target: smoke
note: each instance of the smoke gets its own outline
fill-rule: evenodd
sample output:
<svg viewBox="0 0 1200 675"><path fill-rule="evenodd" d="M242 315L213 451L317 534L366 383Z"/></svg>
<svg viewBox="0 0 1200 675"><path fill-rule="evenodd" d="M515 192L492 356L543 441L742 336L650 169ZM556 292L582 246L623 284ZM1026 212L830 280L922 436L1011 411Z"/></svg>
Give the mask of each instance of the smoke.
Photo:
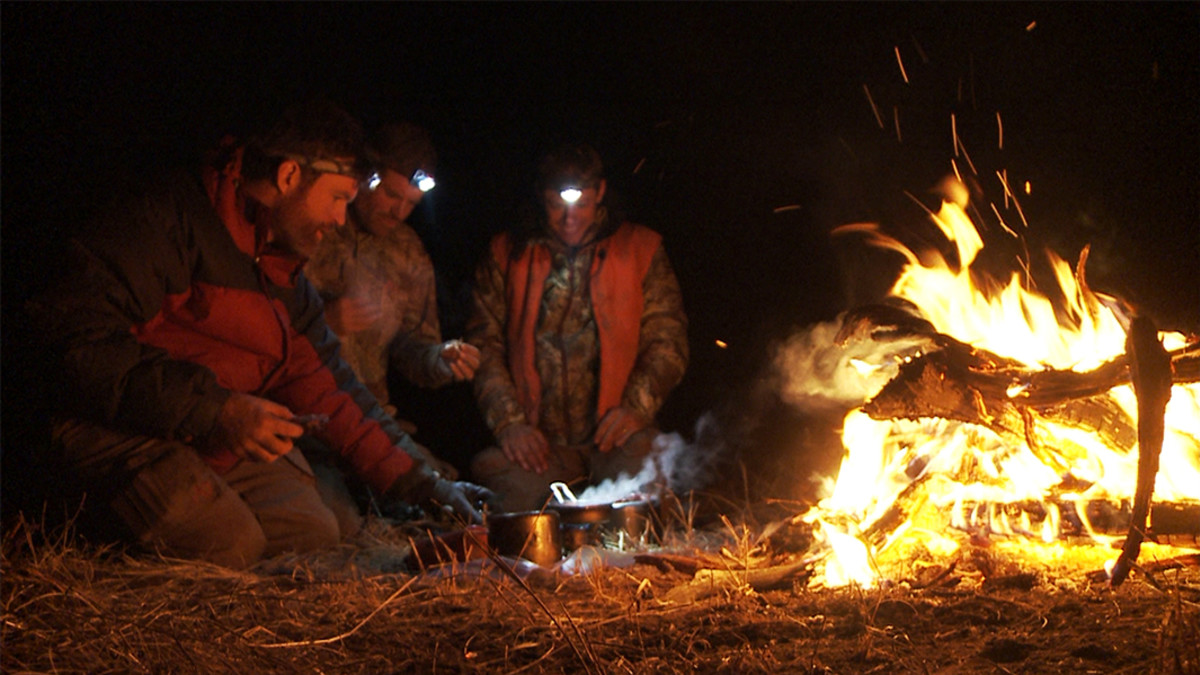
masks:
<svg viewBox="0 0 1200 675"><path fill-rule="evenodd" d="M804 413L824 415L858 407L873 397L898 373L899 367L905 360L929 345L924 337L909 337L883 342L857 332L848 337L843 336L847 312L833 321L816 324L792 336L779 347L773 358L773 362L779 395L784 402Z"/></svg>
<svg viewBox="0 0 1200 675"><path fill-rule="evenodd" d="M728 447L712 413L704 413L696 423L696 441L690 444L678 433L662 433L655 439L653 451L649 455L637 475L632 476L622 473L615 479L607 479L584 490L577 498L584 502L611 502L639 495L658 495L664 488L679 494L701 489L712 483L721 460L728 452Z"/></svg>

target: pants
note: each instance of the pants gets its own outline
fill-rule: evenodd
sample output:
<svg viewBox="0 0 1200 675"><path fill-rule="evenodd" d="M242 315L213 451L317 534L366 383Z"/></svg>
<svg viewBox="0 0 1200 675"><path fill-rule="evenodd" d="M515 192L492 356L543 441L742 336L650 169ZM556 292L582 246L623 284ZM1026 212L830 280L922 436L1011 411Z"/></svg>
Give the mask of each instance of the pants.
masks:
<svg viewBox="0 0 1200 675"><path fill-rule="evenodd" d="M343 485L321 481L298 448L270 463L244 460L222 475L217 475L191 446L179 442L126 434L72 419L55 425L53 446L73 483L67 490L86 495L84 507L94 521L98 517L143 548L175 557L205 560L232 568L246 568L260 559L285 552L302 552L335 546L357 526L357 515Z"/></svg>
<svg viewBox="0 0 1200 675"><path fill-rule="evenodd" d="M551 447L548 470L541 474L528 471L508 459L499 447L489 447L476 455L471 464L471 480L496 492L499 507L507 512L540 510L552 496L550 483L563 482L574 487L583 483L596 484L606 479L616 479L622 474L631 478L637 476L652 458L653 440L658 434L657 429L648 428L633 435L624 446L601 453L591 446Z"/></svg>

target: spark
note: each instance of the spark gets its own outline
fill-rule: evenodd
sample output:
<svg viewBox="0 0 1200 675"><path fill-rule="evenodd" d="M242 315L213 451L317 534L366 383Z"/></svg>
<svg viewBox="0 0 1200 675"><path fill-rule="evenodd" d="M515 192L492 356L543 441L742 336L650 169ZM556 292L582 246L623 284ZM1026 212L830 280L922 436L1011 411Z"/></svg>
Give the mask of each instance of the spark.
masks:
<svg viewBox="0 0 1200 675"><path fill-rule="evenodd" d="M959 140L956 135L957 146L960 150L971 171L975 175L979 175L970 157L960 139Z"/></svg>
<svg viewBox="0 0 1200 675"><path fill-rule="evenodd" d="M895 128L897 136L898 142L903 143L902 138L900 126L900 122L898 112L898 106L893 106L893 113Z"/></svg>
<svg viewBox="0 0 1200 675"><path fill-rule="evenodd" d="M777 214L789 211L799 210L803 207L797 204L788 205L777 207L773 209L773 213Z"/></svg>
<svg viewBox="0 0 1200 675"><path fill-rule="evenodd" d="M959 183L965 184L959 171L956 161L952 159L951 162L952 168L957 179Z"/></svg>
<svg viewBox="0 0 1200 675"><path fill-rule="evenodd" d="M715 343L718 348L724 349L728 347L727 343L722 340L718 339L714 341L716 342Z"/></svg>
<svg viewBox="0 0 1200 675"><path fill-rule="evenodd" d="M1027 180L1024 184L1025 192L1026 193L1024 194L1031 195L1031 182Z"/></svg>
<svg viewBox="0 0 1200 675"><path fill-rule="evenodd" d="M636 175L642 168L646 161L646 157L643 157L634 168L633 173Z"/></svg>
<svg viewBox="0 0 1200 675"><path fill-rule="evenodd" d="M901 56L900 51L898 46L895 46L895 53L898 65L903 79L906 84L910 83L906 72Z"/></svg>
<svg viewBox="0 0 1200 675"><path fill-rule="evenodd" d="M1025 30L1028 32L1032 32L1035 29L1037 25L1037 21L1032 21L1026 26Z"/></svg>
<svg viewBox="0 0 1200 675"><path fill-rule="evenodd" d="M959 141L957 133L956 120L956 116L951 113L951 118L952 138L955 158L959 155Z"/></svg>
<svg viewBox="0 0 1200 675"><path fill-rule="evenodd" d="M998 131L998 149L1003 150L1003 126L1001 116L999 111L997 111L996 116Z"/></svg>
<svg viewBox="0 0 1200 675"><path fill-rule="evenodd" d="M864 84L863 88L874 115L880 128L883 129L884 125L878 109L872 97L866 84Z"/></svg>
<svg viewBox="0 0 1200 675"><path fill-rule="evenodd" d="M1019 202L1016 197L1012 192L1009 186L1006 175L999 172L996 173L1003 185L1006 197L1006 205L1007 203L1007 198L1011 197L1013 204L1017 211L1025 228L1028 229L1028 223L1024 215Z"/></svg>
<svg viewBox="0 0 1200 675"><path fill-rule="evenodd" d="M921 58L923 63L928 64L929 60L926 54L921 46L914 35L914 36L911 36L914 48L915 48Z"/></svg>
<svg viewBox="0 0 1200 675"><path fill-rule="evenodd" d="M1012 236L1017 239L1020 237L1007 225L996 206L994 203L989 203L1001 227Z"/></svg>

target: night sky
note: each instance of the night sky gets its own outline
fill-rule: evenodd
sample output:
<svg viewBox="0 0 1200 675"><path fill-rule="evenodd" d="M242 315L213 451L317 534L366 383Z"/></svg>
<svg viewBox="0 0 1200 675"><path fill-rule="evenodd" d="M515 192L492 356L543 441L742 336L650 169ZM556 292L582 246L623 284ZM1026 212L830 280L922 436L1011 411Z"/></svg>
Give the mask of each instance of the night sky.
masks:
<svg viewBox="0 0 1200 675"><path fill-rule="evenodd" d="M882 221L896 232L921 232L921 214L906 192L936 207L930 188L950 171L952 114L986 199L1002 205L997 170L1033 190L1021 199L1031 251L1048 246L1070 262L1090 243L1089 282L1134 301L1164 326L1200 331L1198 118L1200 113L1200 3L885 3L534 3L61 4L9 2L2 5L3 47L3 299L5 318L34 289L62 225L87 213L112 175L184 162L226 132L243 132L297 99L326 95L371 125L404 118L429 127L439 151L439 185L414 220L442 275L447 336L461 328L462 286L491 234L511 224L531 196L532 169L539 154L563 139L595 144L609 167L610 190L633 218L661 231L682 285L691 322L692 366L663 414L664 428L689 433L697 417L755 378L775 341L883 291L897 260L828 233L844 222ZM429 400L453 410L465 401L461 390ZM979 203L991 235L998 232L986 202ZM17 404L6 390L5 423Z"/></svg>

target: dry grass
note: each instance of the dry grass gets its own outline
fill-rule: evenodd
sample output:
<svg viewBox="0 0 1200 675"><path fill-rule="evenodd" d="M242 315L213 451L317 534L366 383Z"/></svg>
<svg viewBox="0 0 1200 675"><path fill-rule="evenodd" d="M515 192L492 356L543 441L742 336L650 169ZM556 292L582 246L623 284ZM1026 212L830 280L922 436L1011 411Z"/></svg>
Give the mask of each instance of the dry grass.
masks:
<svg viewBox="0 0 1200 675"><path fill-rule="evenodd" d="M798 580L756 591L751 583L727 583L693 602L669 602L668 593L692 583L692 573L656 565L609 566L581 575L505 573L491 560L478 560L412 573L402 566L408 551L406 534L375 521L359 543L323 555L275 559L250 572L234 572L194 562L130 556L118 548L92 548L21 519L4 534L1 669L6 673L210 672L419 673L694 673L891 673L1200 672L1200 571L1193 564L1154 573L1152 586L1142 574L1115 591L1089 579L1089 569L1029 569L992 550L965 555L924 589L903 569L892 584L880 590L809 590ZM795 561L797 540L786 528L766 538L761 527L721 518L709 528L676 532L676 552L701 557L706 567L731 570Z"/></svg>

